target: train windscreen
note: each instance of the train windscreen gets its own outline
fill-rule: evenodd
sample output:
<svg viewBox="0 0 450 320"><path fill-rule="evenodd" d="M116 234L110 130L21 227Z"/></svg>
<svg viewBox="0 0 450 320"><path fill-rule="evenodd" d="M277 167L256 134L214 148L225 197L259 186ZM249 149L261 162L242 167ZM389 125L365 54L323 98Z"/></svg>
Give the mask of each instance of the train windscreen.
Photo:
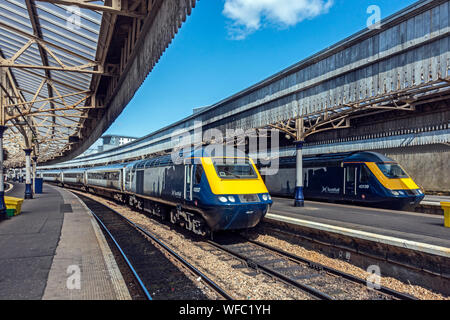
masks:
<svg viewBox="0 0 450 320"><path fill-rule="evenodd" d="M220 178L229 179L256 179L257 175L252 165L248 159L242 160L244 159L225 159L213 159L215 169L217 173Z"/></svg>
<svg viewBox="0 0 450 320"><path fill-rule="evenodd" d="M394 179L405 178L409 178L409 177L405 172L398 164L392 163L377 163L378 167L387 178Z"/></svg>

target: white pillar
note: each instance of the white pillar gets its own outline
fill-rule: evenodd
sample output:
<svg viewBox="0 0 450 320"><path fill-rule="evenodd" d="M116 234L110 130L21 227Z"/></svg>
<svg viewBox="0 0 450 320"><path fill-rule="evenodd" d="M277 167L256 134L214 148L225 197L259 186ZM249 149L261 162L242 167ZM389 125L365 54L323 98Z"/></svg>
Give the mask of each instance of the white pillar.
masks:
<svg viewBox="0 0 450 320"><path fill-rule="evenodd" d="M32 199L33 197L31 185L31 157L30 159L32 149L24 149L24 150L26 157L26 179L25 184L26 182L25 193L25 199Z"/></svg>
<svg viewBox="0 0 450 320"><path fill-rule="evenodd" d="M302 167L303 161L302 153L303 145L304 141L297 141L296 144L296 180L295 195L295 199L294 206L297 207L303 207L304 205L303 184L303 165Z"/></svg>
<svg viewBox="0 0 450 320"><path fill-rule="evenodd" d="M33 180L32 187L33 193L37 193L35 191L36 172L36 164L37 158L35 155L32 160L33 160L32 167L32 182Z"/></svg>

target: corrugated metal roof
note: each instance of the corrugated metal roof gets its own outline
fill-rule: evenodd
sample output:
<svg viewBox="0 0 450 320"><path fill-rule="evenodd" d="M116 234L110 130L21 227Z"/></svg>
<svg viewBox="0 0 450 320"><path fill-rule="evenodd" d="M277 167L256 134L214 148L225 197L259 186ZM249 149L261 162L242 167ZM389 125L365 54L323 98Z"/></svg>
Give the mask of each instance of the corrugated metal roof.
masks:
<svg viewBox="0 0 450 320"><path fill-rule="evenodd" d="M196 4L196 0L110 0L106 1L76 0L0 0L0 76L6 114L3 119L0 112L0 124L5 123L11 128L5 133L5 145L10 153L6 166L22 166L24 158L23 147L33 146L40 162L52 163L77 156L99 137L121 112L156 63ZM132 83L123 90L122 84L131 78ZM137 59L140 66L136 68Z"/></svg>

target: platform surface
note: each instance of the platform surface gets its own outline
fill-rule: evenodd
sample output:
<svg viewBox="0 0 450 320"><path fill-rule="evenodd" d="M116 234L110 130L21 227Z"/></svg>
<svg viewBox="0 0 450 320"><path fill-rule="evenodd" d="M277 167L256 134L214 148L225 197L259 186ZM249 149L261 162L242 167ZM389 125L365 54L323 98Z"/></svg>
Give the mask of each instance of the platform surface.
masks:
<svg viewBox="0 0 450 320"><path fill-rule="evenodd" d="M45 299L90 299L94 300L103 299L130 299L128 291L110 250L102 233L94 219L83 205L68 191L44 184L44 194L34 194L34 199L24 201L21 214L5 221L0 221L0 285L0 299L30 299L34 300ZM24 184L14 183L14 188L6 195L24 198Z"/></svg>
<svg viewBox="0 0 450 320"><path fill-rule="evenodd" d="M268 217L277 217L275 216L287 217L320 224L327 225L370 233L390 237L436 246L450 248L450 228L444 228L444 216L370 208L341 204L326 203L309 201L305 201L305 207L301 208L297 208L293 206L294 199L277 198L273 198L274 202Z"/></svg>

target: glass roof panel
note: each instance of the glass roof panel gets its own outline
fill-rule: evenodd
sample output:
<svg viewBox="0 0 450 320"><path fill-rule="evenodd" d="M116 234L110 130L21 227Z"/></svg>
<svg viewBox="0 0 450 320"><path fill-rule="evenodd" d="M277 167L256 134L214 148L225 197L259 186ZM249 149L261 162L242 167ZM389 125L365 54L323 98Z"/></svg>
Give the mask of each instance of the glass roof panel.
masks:
<svg viewBox="0 0 450 320"><path fill-rule="evenodd" d="M70 108L83 106L87 103L88 93L93 76L90 72L69 71L65 68L77 69L86 64L95 62L100 27L102 20L102 12L70 6L57 5L40 1L18 0L1 0L0 5L0 60L8 64L9 83L20 93L15 99L15 108L27 109L31 107L27 122L33 125L33 131L39 135L39 149L49 152L61 152L68 147L68 136L77 134L85 109L76 110ZM12 128L6 136L13 140L6 140L5 145L13 146L21 138L18 129ZM94 1L90 4L104 5L102 1ZM20 115L15 121L24 122ZM92 66L83 70L93 71ZM35 13L31 17L30 12Z"/></svg>

